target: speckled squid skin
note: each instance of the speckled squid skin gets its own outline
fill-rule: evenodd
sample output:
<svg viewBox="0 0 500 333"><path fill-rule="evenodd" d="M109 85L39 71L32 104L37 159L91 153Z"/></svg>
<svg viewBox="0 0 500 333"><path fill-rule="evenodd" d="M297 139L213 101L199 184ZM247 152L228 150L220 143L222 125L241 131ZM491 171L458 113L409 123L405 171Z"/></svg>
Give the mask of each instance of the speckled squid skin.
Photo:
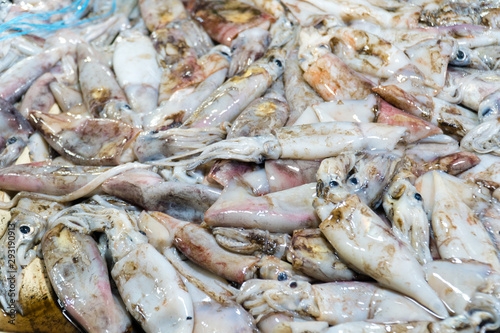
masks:
<svg viewBox="0 0 500 333"><path fill-rule="evenodd" d="M327 53L315 61L304 73L303 77L315 90L324 100L329 101L347 99L364 99L370 94L373 84L359 75L338 57L332 53Z"/></svg>
<svg viewBox="0 0 500 333"><path fill-rule="evenodd" d="M140 12L149 31L153 32L166 26L170 23L188 18L188 14L184 7L182 1L178 0L139 0L139 4Z"/></svg>
<svg viewBox="0 0 500 333"><path fill-rule="evenodd" d="M232 122L248 104L256 98L261 96L283 72L285 61L285 50L279 49L269 49L265 56L252 64L243 74L233 77L225 82L211 94L183 124L184 127L202 127L217 126L226 121Z"/></svg>
<svg viewBox="0 0 500 333"><path fill-rule="evenodd" d="M267 30L269 26L275 20L272 16L262 11L257 8L242 2L225 0L219 1L204 0L199 2L193 9L194 16L202 25L210 36L216 41L225 45L230 46L233 39L241 32L247 29L255 27L261 27Z"/></svg>
<svg viewBox="0 0 500 333"><path fill-rule="evenodd" d="M138 245L116 263L111 272L113 278L129 312L141 325L146 332L164 332L187 333L192 332L194 323L193 318L193 304L190 296L173 266L151 244L143 243Z"/></svg>
<svg viewBox="0 0 500 333"><path fill-rule="evenodd" d="M139 133L139 129L133 127L125 123L110 119L90 118L84 117L78 118L65 114L55 115L34 111L30 113L30 121L35 128L42 133L44 137L52 148L72 162L81 165L117 165L121 163L132 161L133 157L131 154L127 153L132 143Z"/></svg>
<svg viewBox="0 0 500 333"><path fill-rule="evenodd" d="M115 299L112 293L106 264L99 251L95 242L91 236L72 231L60 224L46 233L42 241L42 249L47 270L55 292L62 301L66 309L77 322L87 330L93 332L127 332L131 325L127 312Z"/></svg>
<svg viewBox="0 0 500 333"><path fill-rule="evenodd" d="M448 317L448 312L437 295L427 283L421 266L407 246L396 238L388 226L365 204L354 194L334 207L329 215L321 214L323 221L319 228L334 247L342 260L366 275L370 276L382 285L409 296L413 298L431 310L439 317ZM317 207L322 205L320 201L317 201Z"/></svg>
<svg viewBox="0 0 500 333"><path fill-rule="evenodd" d="M393 291L383 288L376 284L354 281L333 282L312 284L302 281L284 281L258 280L254 279L245 282L242 286L236 300L252 314L260 319L266 315L278 312L294 316L300 316L326 322L331 325L335 325L347 322L368 320L377 323L385 323L407 321L434 321L438 320L422 307L406 297ZM395 305L399 311L393 311Z"/></svg>
<svg viewBox="0 0 500 333"><path fill-rule="evenodd" d="M86 184L103 172L109 170L109 167L63 166L43 162L37 162L11 166L0 170L0 187L5 190L18 191L27 191L55 195L63 195L74 191Z"/></svg>
<svg viewBox="0 0 500 333"><path fill-rule="evenodd" d="M473 210L466 204L467 200L465 191L453 194L449 191L455 189L460 190L461 187L467 187L467 185L454 177L439 171L432 171L419 178L416 183L416 187L422 195L426 204L431 221L433 231L441 258L446 259L458 258L461 259L471 259L490 264L495 271L500 271L500 262L494 245L484 226L475 214ZM453 182L459 182L458 186L454 188ZM474 196L480 193L474 193L471 187L470 191Z"/></svg>
<svg viewBox="0 0 500 333"><path fill-rule="evenodd" d="M101 62L97 51L87 44L82 43L77 46L77 60L79 72L79 80L85 105L91 114L98 116L108 102L113 100L126 103L128 99L116 80L115 74L106 65Z"/></svg>

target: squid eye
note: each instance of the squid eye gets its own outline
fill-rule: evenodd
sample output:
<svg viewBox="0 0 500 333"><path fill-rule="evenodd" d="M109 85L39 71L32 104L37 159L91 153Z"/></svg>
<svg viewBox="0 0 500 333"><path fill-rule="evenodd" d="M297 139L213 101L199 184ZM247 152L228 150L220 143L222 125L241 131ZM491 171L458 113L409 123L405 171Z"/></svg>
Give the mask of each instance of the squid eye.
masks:
<svg viewBox="0 0 500 333"><path fill-rule="evenodd" d="M335 187L339 186L339 183L337 181L333 180L329 182L329 186L331 187Z"/></svg>
<svg viewBox="0 0 500 333"><path fill-rule="evenodd" d="M17 138L13 136L13 137L8 138L7 140L7 144L12 144L16 142L17 142L18 139Z"/></svg>
<svg viewBox="0 0 500 333"><path fill-rule="evenodd" d="M23 234L27 234L31 232L31 228L30 227L26 225L22 225L21 227L20 225L19 231Z"/></svg>
<svg viewBox="0 0 500 333"><path fill-rule="evenodd" d="M280 272L277 277L277 280L280 281L284 281L288 279L288 277L286 273L284 272Z"/></svg>
<svg viewBox="0 0 500 333"><path fill-rule="evenodd" d="M275 64L279 67L281 67L279 68L283 67L282 61L278 59L274 59Z"/></svg>
<svg viewBox="0 0 500 333"><path fill-rule="evenodd" d="M229 57L229 54L223 51L221 51L221 54L226 57Z"/></svg>
<svg viewBox="0 0 500 333"><path fill-rule="evenodd" d="M289 285L289 287L293 289L297 287L298 285L296 281L292 281Z"/></svg>
<svg viewBox="0 0 500 333"><path fill-rule="evenodd" d="M422 197L420 193L415 193L414 196L415 199L419 201L422 201Z"/></svg>
<svg viewBox="0 0 500 333"><path fill-rule="evenodd" d="M486 108L486 109L482 111L481 115L484 117L490 114L494 111L491 107L490 107Z"/></svg>
<svg viewBox="0 0 500 333"><path fill-rule="evenodd" d="M467 53L464 50L460 49L459 49L456 54L454 58L450 62L450 64L458 66L466 66L470 64L471 62L471 60Z"/></svg>
<svg viewBox="0 0 500 333"><path fill-rule="evenodd" d="M359 182L358 178L354 177L351 177L349 181L351 182L351 184L355 185L359 184Z"/></svg>

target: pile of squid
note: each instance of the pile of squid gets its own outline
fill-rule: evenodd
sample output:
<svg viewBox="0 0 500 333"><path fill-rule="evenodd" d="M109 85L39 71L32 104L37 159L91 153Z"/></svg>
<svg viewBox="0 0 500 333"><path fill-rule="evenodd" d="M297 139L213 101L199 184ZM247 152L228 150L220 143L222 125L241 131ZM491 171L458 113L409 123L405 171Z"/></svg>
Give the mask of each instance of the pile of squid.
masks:
<svg viewBox="0 0 500 333"><path fill-rule="evenodd" d="M0 2L0 195L0 306L7 314L12 307L20 317L29 314L20 301L24 269L36 258L43 258L45 273L66 314L82 332L329 332L494 332L500 327L500 2L492 0L159 0L15 1Z"/></svg>

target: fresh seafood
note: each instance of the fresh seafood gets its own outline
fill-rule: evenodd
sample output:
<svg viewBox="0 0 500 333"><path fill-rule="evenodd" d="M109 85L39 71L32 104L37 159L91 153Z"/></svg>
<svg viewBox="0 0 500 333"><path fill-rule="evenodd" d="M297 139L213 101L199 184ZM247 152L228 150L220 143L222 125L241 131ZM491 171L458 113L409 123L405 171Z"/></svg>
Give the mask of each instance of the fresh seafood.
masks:
<svg viewBox="0 0 500 333"><path fill-rule="evenodd" d="M72 231L60 224L46 233L42 241L42 249L49 276L57 295L73 318L88 331L126 332L131 323L126 311L112 293L106 265L98 250L97 245L91 236Z"/></svg>
<svg viewBox="0 0 500 333"><path fill-rule="evenodd" d="M336 282L317 284L312 285L303 281L277 281L249 280L243 284L237 299L249 312L258 318L273 312L282 312L301 317L312 317L322 321L326 321L331 325L339 324L345 322L346 318L352 318L353 321L368 320L376 322L413 321L417 320L434 321L433 316L416 304L399 294L370 283L356 282ZM396 303L399 311L391 311Z"/></svg>
<svg viewBox="0 0 500 333"><path fill-rule="evenodd" d="M448 312L436 293L428 284L425 279L423 269L408 247L394 236L387 225L365 204L355 195L351 195L332 209L328 214L323 205L330 206L328 201L317 200L316 206L322 220L320 228L326 237L336 250L340 258L365 274L369 275L382 285L407 295L413 298L428 308L437 316L442 318L448 316ZM370 248L375 253L365 253L366 248ZM370 243L369 247L362 242Z"/></svg>
<svg viewBox="0 0 500 333"><path fill-rule="evenodd" d="M193 332L377 332L388 331L492 333L500 328L500 80L499 76L500 10L499 1L365 0L90 0L24 1L0 1L0 199L0 331L46 332L73 325L82 331ZM48 304L58 311L56 319L44 312Z"/></svg>
<svg viewBox="0 0 500 333"><path fill-rule="evenodd" d="M171 158L154 162L158 164L187 165L187 169L191 169L215 159L235 159L243 161L261 162L265 159L276 159L280 158L291 159L318 159L336 155L346 151L355 151L393 149L405 134L406 128L382 124L345 122L328 122L286 127L276 130L271 134L254 137L244 137L221 141L183 155L178 155ZM202 152L199 156L185 160L181 160L198 152Z"/></svg>
<svg viewBox="0 0 500 333"><path fill-rule="evenodd" d="M33 129L24 117L19 113L15 107L8 102L2 99L0 99L0 154L0 167L6 167L14 163L19 156L26 145L30 134L32 133Z"/></svg>

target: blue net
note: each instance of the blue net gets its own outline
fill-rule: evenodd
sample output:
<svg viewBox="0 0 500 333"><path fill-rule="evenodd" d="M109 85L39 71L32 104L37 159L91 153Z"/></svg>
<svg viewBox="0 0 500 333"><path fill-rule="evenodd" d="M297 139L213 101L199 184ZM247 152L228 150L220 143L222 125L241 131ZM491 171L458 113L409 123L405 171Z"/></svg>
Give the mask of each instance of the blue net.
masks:
<svg viewBox="0 0 500 333"><path fill-rule="evenodd" d="M40 13L28 13L20 15L4 23L0 24L0 40L11 38L17 36L31 33L48 32L55 31L60 29L72 27L110 16L116 9L116 0L112 0L112 6L109 11L100 15L82 19L89 7L90 0L76 0L70 5L59 10ZM59 16L64 18L53 22L53 18Z"/></svg>

